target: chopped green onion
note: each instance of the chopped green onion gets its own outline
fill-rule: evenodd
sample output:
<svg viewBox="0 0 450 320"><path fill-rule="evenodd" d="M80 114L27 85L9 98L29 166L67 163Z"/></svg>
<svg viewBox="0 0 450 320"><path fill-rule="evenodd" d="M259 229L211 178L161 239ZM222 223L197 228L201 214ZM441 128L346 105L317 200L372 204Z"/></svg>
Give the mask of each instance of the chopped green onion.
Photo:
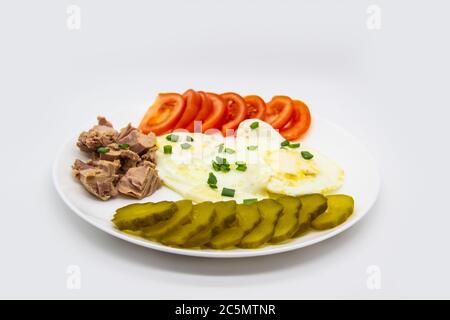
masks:
<svg viewBox="0 0 450 320"><path fill-rule="evenodd" d="M186 141L191 142L195 141L194 140L191 136L186 136Z"/></svg>
<svg viewBox="0 0 450 320"><path fill-rule="evenodd" d="M166 136L166 140L173 142L177 142L179 140L179 136L174 134L168 134L170 135Z"/></svg>
<svg viewBox="0 0 450 320"><path fill-rule="evenodd" d="M283 147L286 147L290 145L290 142L287 140L284 141L280 143L282 144L279 144Z"/></svg>
<svg viewBox="0 0 450 320"><path fill-rule="evenodd" d="M109 152L110 150L109 148L103 147L99 147L97 150L97 152L101 154L105 154Z"/></svg>
<svg viewBox="0 0 450 320"><path fill-rule="evenodd" d="M212 161L212 166L215 171L219 171L221 170L221 166L217 163L214 161Z"/></svg>
<svg viewBox="0 0 450 320"><path fill-rule="evenodd" d="M221 195L223 196L230 197L234 197L235 193L235 190L234 189L224 188L223 187Z"/></svg>
<svg viewBox="0 0 450 320"><path fill-rule="evenodd" d="M309 160L313 158L314 156L314 155L307 151L302 151L301 153L302 157L306 160Z"/></svg>
<svg viewBox="0 0 450 320"><path fill-rule="evenodd" d="M224 149L224 143L223 143L219 145L218 148L218 152L221 153Z"/></svg>
<svg viewBox="0 0 450 320"><path fill-rule="evenodd" d="M231 169L230 170L230 165L228 164L222 164L221 167L221 171L227 173L225 172L229 172Z"/></svg>
<svg viewBox="0 0 450 320"><path fill-rule="evenodd" d="M258 202L258 199L254 198L250 198L252 199L245 199L244 198L243 203L248 205Z"/></svg>
<svg viewBox="0 0 450 320"><path fill-rule="evenodd" d="M234 163L238 166L245 166L246 164L246 162L242 161L237 161Z"/></svg>
<svg viewBox="0 0 450 320"><path fill-rule="evenodd" d="M259 122L253 122L250 126L251 129L255 129L259 127Z"/></svg>
<svg viewBox="0 0 450 320"><path fill-rule="evenodd" d="M234 154L236 151L233 149L229 148L225 148L224 152L230 154Z"/></svg>
<svg viewBox="0 0 450 320"><path fill-rule="evenodd" d="M226 164L228 163L226 158L218 157L217 155L216 160L218 164Z"/></svg>
<svg viewBox="0 0 450 320"><path fill-rule="evenodd" d="M217 189L217 179L215 175L213 174L215 173L210 172L209 175L207 182L208 185L213 189Z"/></svg>
<svg viewBox="0 0 450 320"><path fill-rule="evenodd" d="M289 148L299 148L300 147L300 143L297 143L293 144L289 144Z"/></svg>
<svg viewBox="0 0 450 320"><path fill-rule="evenodd" d="M247 146L247 150L252 151L254 151L258 149L258 146Z"/></svg>
<svg viewBox="0 0 450 320"><path fill-rule="evenodd" d="M118 148L124 149L128 149L129 148L129 144L125 143L117 145L120 147Z"/></svg>
<svg viewBox="0 0 450 320"><path fill-rule="evenodd" d="M245 172L247 170L247 166L246 165L244 166L237 166L236 170L239 171Z"/></svg>
<svg viewBox="0 0 450 320"><path fill-rule="evenodd" d="M183 143L182 145L181 143L181 148L184 149L189 149L192 145L188 143Z"/></svg>
<svg viewBox="0 0 450 320"><path fill-rule="evenodd" d="M172 154L172 146L170 145L164 145L163 150L165 155L166 154Z"/></svg>

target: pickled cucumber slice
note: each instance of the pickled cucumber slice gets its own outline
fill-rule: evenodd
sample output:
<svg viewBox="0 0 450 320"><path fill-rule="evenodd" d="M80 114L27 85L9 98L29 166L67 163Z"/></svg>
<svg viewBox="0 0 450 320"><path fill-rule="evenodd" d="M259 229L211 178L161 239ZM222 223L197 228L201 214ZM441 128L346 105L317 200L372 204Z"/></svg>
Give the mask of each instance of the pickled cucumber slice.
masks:
<svg viewBox="0 0 450 320"><path fill-rule="evenodd" d="M112 222L121 230L128 230L135 231L154 224L159 221L167 219L171 217L175 210L175 206L173 202L165 201L155 203L143 203L133 204L117 209Z"/></svg>
<svg viewBox="0 0 450 320"><path fill-rule="evenodd" d="M243 204L238 204L236 207L236 222L238 226L242 228L245 234L251 231L261 220L261 216L258 209L256 204L249 205Z"/></svg>
<svg viewBox="0 0 450 320"><path fill-rule="evenodd" d="M231 225L232 222L234 222L236 214L236 202L233 200L229 201L222 201L214 203L216 214L214 221L211 226L200 232L195 235L188 240L185 245L187 247L199 247L204 245L208 243L211 239L213 235L217 234L221 231L227 226Z"/></svg>
<svg viewBox="0 0 450 320"><path fill-rule="evenodd" d="M288 196L284 196L277 199L277 200L283 207L283 211L277 222L271 242L276 243L286 240L292 237L296 232L298 228L298 217L302 204L299 198Z"/></svg>
<svg viewBox="0 0 450 320"><path fill-rule="evenodd" d="M201 231L189 238L183 246L187 248L201 247L202 246L208 243L211 239L213 235L213 233L212 226L210 226L205 229Z"/></svg>
<svg viewBox="0 0 450 320"><path fill-rule="evenodd" d="M161 221L149 227L144 228L142 231L142 237L153 240L157 240L176 229L178 227L187 223L191 220L192 209L193 209L192 201L188 200L180 200L175 203L176 210L172 217L167 220Z"/></svg>
<svg viewBox="0 0 450 320"><path fill-rule="evenodd" d="M306 232L310 227L311 221L324 212L327 208L327 198L321 194L311 194L307 195L304 195L300 197L302 204L301 210L299 212L299 224L296 236L298 236Z"/></svg>
<svg viewBox="0 0 450 320"><path fill-rule="evenodd" d="M224 249L234 247L239 244L242 238L244 237L245 233L243 229L239 227L231 227L220 232L220 233L213 237L209 244L210 247L216 249Z"/></svg>
<svg viewBox="0 0 450 320"><path fill-rule="evenodd" d="M257 207L261 215L261 220L259 224L249 233L243 238L239 246L243 248L256 248L263 245L267 242L272 238L277 221L279 216L283 210L283 206L276 201L271 199L266 199L258 202Z"/></svg>
<svg viewBox="0 0 450 320"><path fill-rule="evenodd" d="M213 233L216 234L234 222L236 215L236 202L233 200L229 201L221 201L215 203L216 217L213 227Z"/></svg>
<svg viewBox="0 0 450 320"><path fill-rule="evenodd" d="M192 212L192 218L190 223L180 226L160 239L163 244L175 246L181 246L185 244L192 236L208 227L209 225L213 223L215 216L215 212L214 203L207 201L209 202L204 202L194 205Z"/></svg>
<svg viewBox="0 0 450 320"><path fill-rule="evenodd" d="M341 224L347 220L353 212L354 208L354 201L351 196L343 195L331 195L326 197L327 198L328 206L327 210L312 221L311 226L315 229L320 230L324 230L333 228Z"/></svg>
<svg viewBox="0 0 450 320"><path fill-rule="evenodd" d="M256 204L249 205L243 204L237 204L236 207L236 215L235 226L223 230L213 237L208 245L215 249L223 249L235 246L239 244L244 236L248 233L260 222L261 218L259 211Z"/></svg>

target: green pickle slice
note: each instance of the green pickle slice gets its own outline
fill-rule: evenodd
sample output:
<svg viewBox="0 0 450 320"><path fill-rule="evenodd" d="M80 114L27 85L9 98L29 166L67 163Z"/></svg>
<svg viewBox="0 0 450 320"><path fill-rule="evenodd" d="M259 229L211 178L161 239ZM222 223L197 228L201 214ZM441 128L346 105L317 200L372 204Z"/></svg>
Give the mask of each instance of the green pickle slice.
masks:
<svg viewBox="0 0 450 320"><path fill-rule="evenodd" d="M244 236L248 233L260 222L261 218L259 211L256 204L249 205L243 204L238 204L236 207L236 220L235 222L236 226L223 230L212 238L209 244L212 248L217 249L224 249L228 248L233 247L239 244Z"/></svg>
<svg viewBox="0 0 450 320"><path fill-rule="evenodd" d="M153 225L142 230L142 237L153 240L158 240L162 237L171 232L180 226L190 222L192 213L193 205L191 200L180 200L175 203L176 210L172 217L167 220L161 221Z"/></svg>
<svg viewBox="0 0 450 320"><path fill-rule="evenodd" d="M208 227L214 221L215 217L215 212L214 203L207 201L209 202L204 202L194 205L192 212L192 218L190 223L180 226L171 232L166 235L162 237L160 241L164 244L174 246L183 246L192 236Z"/></svg>
<svg viewBox="0 0 450 320"><path fill-rule="evenodd" d="M324 230L333 228L343 223L350 217L353 212L354 208L354 201L352 197L347 195L331 195L326 197L328 201L328 207L324 213L320 215L312 221L311 225L314 229L319 230Z"/></svg>
<svg viewBox="0 0 450 320"><path fill-rule="evenodd" d="M163 201L162 202L152 203L153 202L133 204L117 209L112 222L121 230L127 230L136 231L140 229L154 224L159 221L167 219L171 217L175 210L175 206L173 202Z"/></svg>
<svg viewBox="0 0 450 320"><path fill-rule="evenodd" d="M239 227L232 227L227 229L226 229L221 232L212 238L212 239L209 244L210 247L216 249L225 249L234 247L238 244L239 244L242 238L244 237L245 233L243 229Z"/></svg>
<svg viewBox="0 0 450 320"><path fill-rule="evenodd" d="M298 228L298 219L299 211L302 205L300 199L290 196L284 196L277 199L277 200L283 207L283 211L275 227L274 233L271 242L276 243L281 242L290 238L295 234Z"/></svg>
<svg viewBox="0 0 450 320"><path fill-rule="evenodd" d="M184 246L189 248L196 247L200 247L207 244L213 236L217 234L221 231L227 226L231 225L232 222L234 222L236 214L236 202L233 200L229 201L222 201L214 203L215 210L216 212L216 216L213 223L205 229L196 234L187 241Z"/></svg>
<svg viewBox="0 0 450 320"><path fill-rule="evenodd" d="M309 230L312 219L313 220L327 209L327 198L321 194L311 194L307 195L304 195L299 198L302 202L302 206L299 212L299 223L297 232L296 236L303 234Z"/></svg>
<svg viewBox="0 0 450 320"><path fill-rule="evenodd" d="M279 216L283 210L283 206L276 201L271 199L266 199L258 202L257 207L261 215L261 220L259 224L249 233L243 238L239 245L240 247L245 248L256 248L263 245L267 242L272 238L277 221Z"/></svg>

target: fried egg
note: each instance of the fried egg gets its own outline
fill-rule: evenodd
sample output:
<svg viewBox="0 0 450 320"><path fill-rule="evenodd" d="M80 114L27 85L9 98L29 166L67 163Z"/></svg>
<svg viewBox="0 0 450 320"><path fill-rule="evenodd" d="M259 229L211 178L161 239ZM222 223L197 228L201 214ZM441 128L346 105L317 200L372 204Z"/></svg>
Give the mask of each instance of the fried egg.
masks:
<svg viewBox="0 0 450 320"><path fill-rule="evenodd" d="M223 138L220 134L210 135L199 133L178 132L171 134L177 136L177 141L169 141L168 135L159 136L157 140L158 149L157 154L157 167L159 175L165 185L180 194L185 198L195 202L228 200L233 199L240 203L246 199L260 199L267 198L272 193L296 196L313 193L329 193L341 187L344 180L344 172L334 161L317 151L305 146L287 146L284 138L266 122L254 119L249 119L242 122L237 130L235 137ZM225 158L230 168L229 172L216 171L212 163ZM234 198L222 196L222 188L234 189ZM213 187L207 182L211 172L217 180L217 184ZM302 152L307 151L314 156L310 159L306 159L302 156ZM238 163L245 163L246 170L238 170ZM166 146L171 146L171 153L167 152ZM251 125L258 121L257 129Z"/></svg>

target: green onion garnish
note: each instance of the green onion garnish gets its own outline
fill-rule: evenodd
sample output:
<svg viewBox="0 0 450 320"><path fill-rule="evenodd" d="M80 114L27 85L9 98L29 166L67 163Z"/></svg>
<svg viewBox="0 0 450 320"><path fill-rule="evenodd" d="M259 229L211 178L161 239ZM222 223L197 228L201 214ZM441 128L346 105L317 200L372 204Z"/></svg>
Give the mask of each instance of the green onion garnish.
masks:
<svg viewBox="0 0 450 320"><path fill-rule="evenodd" d="M191 142L195 141L194 140L191 136L186 136L186 141Z"/></svg>
<svg viewBox="0 0 450 320"><path fill-rule="evenodd" d="M172 146L170 145L164 145L163 150L165 155L166 154L172 154Z"/></svg>
<svg viewBox="0 0 450 320"><path fill-rule="evenodd" d="M289 144L289 148L299 148L300 147L300 143L297 143L293 144Z"/></svg>
<svg viewBox="0 0 450 320"><path fill-rule="evenodd" d="M189 149L192 145L188 143L183 143L182 145L181 143L181 148L184 149Z"/></svg>
<svg viewBox="0 0 450 320"><path fill-rule="evenodd" d="M179 136L174 134L168 134L170 135L166 136L166 140L173 142L177 142L179 140Z"/></svg>
<svg viewBox="0 0 450 320"><path fill-rule="evenodd" d="M313 158L314 156L314 155L307 151L302 151L301 153L302 157L306 160L309 160Z"/></svg>
<svg viewBox="0 0 450 320"><path fill-rule="evenodd" d="M259 127L259 122L253 122L250 126L251 129L255 129Z"/></svg>
<svg viewBox="0 0 450 320"><path fill-rule="evenodd" d="M120 147L118 148L124 149L128 149L129 148L129 144L125 143L117 145Z"/></svg>
<svg viewBox="0 0 450 320"><path fill-rule="evenodd" d="M231 169L230 170L230 165L228 164L222 164L221 167L221 171L225 173L230 171Z"/></svg>
<svg viewBox="0 0 450 320"><path fill-rule="evenodd" d="M219 145L218 148L218 152L221 153L224 149L224 144L223 143Z"/></svg>
<svg viewBox="0 0 450 320"><path fill-rule="evenodd" d="M223 187L221 195L223 196L230 197L234 197L235 193L235 190L234 189L224 188Z"/></svg>
<svg viewBox="0 0 450 320"><path fill-rule="evenodd" d="M230 154L234 154L236 151L233 149L229 148L225 148L224 152Z"/></svg>
<svg viewBox="0 0 450 320"><path fill-rule="evenodd" d="M101 154L105 154L109 152L110 150L109 148L103 147L99 147L97 150L97 152Z"/></svg>
<svg viewBox="0 0 450 320"><path fill-rule="evenodd" d="M214 161L212 161L212 167L215 171L219 171L221 170L221 166L217 163Z"/></svg>
<svg viewBox="0 0 450 320"><path fill-rule="evenodd" d="M248 205L258 202L258 199L254 198L250 198L252 199L245 199L244 198L243 203Z"/></svg>
<svg viewBox="0 0 450 320"><path fill-rule="evenodd" d="M245 162L241 161L237 161L236 164L237 165L236 169L237 171L241 171L243 172L247 170L247 164Z"/></svg>
<svg viewBox="0 0 450 320"><path fill-rule="evenodd" d="M247 150L252 151L254 151L258 149L258 146L247 146Z"/></svg>
<svg viewBox="0 0 450 320"><path fill-rule="evenodd" d="M207 183L211 188L216 189L217 189L217 179L215 175L213 174L215 173L210 172L209 175L207 182Z"/></svg>
<svg viewBox="0 0 450 320"><path fill-rule="evenodd" d="M217 156L216 159L217 163L220 164L226 164L228 163L226 158L224 158Z"/></svg>
<svg viewBox="0 0 450 320"><path fill-rule="evenodd" d="M290 145L290 142L287 140L284 141L280 143L282 144L279 144L283 147L286 147Z"/></svg>

